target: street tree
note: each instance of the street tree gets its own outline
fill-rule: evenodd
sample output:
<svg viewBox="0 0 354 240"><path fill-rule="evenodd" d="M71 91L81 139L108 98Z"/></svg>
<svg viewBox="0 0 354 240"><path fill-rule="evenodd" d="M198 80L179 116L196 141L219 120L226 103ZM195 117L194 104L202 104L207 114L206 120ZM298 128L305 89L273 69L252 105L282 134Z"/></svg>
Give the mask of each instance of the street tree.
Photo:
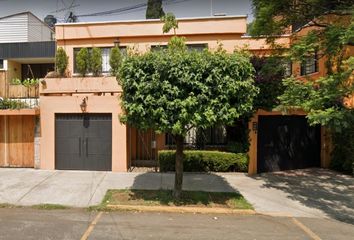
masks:
<svg viewBox="0 0 354 240"><path fill-rule="evenodd" d="M252 79L254 70L247 55L237 52L230 54L221 49L215 52L206 50L202 52L189 51L184 47L178 48L170 42L168 48L141 54L129 55L122 64L118 80L123 90L121 99L124 113L121 117L122 121L140 129L152 129L159 133L168 133L172 135L176 144L175 184L174 191L174 196L177 200L181 197L183 177L184 140L188 131L193 127L205 128L220 124L231 124L242 115L251 111L253 106L253 100L258 91Z"/></svg>
<svg viewBox="0 0 354 240"><path fill-rule="evenodd" d="M147 5L146 15L146 19L159 19L163 16L165 15L165 14L162 7L162 0L148 0Z"/></svg>

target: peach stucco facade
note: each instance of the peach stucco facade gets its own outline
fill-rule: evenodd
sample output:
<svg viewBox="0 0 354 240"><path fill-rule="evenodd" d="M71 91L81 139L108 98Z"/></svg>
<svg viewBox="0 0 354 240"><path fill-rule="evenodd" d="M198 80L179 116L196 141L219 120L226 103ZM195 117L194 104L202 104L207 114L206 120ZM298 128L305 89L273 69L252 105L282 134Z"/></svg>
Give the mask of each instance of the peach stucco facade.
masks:
<svg viewBox="0 0 354 240"><path fill-rule="evenodd" d="M83 78L77 77L74 73L74 49L86 47L114 47L118 40L121 47L130 47L142 52L149 51L151 46L166 45L172 35L162 33L162 23L158 20L143 20L145 21L84 23L60 24L56 25L56 31L57 47L64 48L69 58L68 72L69 78L47 78L42 82L40 92L41 114L41 134L40 169L56 169L55 151L55 114L62 113L82 113L80 105L84 99L88 99L86 113L112 113L112 171L123 172L127 171L129 159L133 153L128 152L135 146L128 146L128 137L133 140L138 137L131 134L131 130L119 121L119 115L121 111L119 100L121 89L114 77ZM270 54L270 48L263 39L254 39L244 36L246 32L246 16L232 16L228 17L217 17L186 19L179 19L179 26L177 34L186 38L187 44L206 44L209 49L216 49L221 43L228 52L243 48L261 54ZM290 40L287 35L278 39L278 43L288 48ZM157 135L157 148L161 150L164 146L164 139L163 135Z"/></svg>
<svg viewBox="0 0 354 240"><path fill-rule="evenodd" d="M163 24L158 20L145 20L141 21L132 21L85 23L61 24L56 25L56 32L57 46L64 48L69 57L69 73L73 75L74 69L73 65L74 53L74 48L89 47L113 47L118 39L121 47L130 47L142 52L149 51L151 46L166 45L171 37L173 33L163 34L162 29ZM204 18L178 19L179 27L177 30L177 35L186 37L186 44L206 44L211 49L216 49L221 43L226 51L231 52L237 49L247 49L250 51L264 54L268 54L271 48L262 37L256 39L245 36L247 25L247 16L231 16L227 17L212 17ZM285 48L289 47L290 40L289 36L283 36L277 39L277 44Z"/></svg>
<svg viewBox="0 0 354 240"><path fill-rule="evenodd" d="M127 168L127 155L126 126L119 122L119 115L121 111L118 100L121 93L121 89L114 77L102 77L98 78L47 78L41 85L40 93L41 111L41 156L40 169L55 169L55 114L60 113L83 113L80 105L85 98L88 105L85 112L90 113L108 113L112 114L112 171L126 172Z"/></svg>

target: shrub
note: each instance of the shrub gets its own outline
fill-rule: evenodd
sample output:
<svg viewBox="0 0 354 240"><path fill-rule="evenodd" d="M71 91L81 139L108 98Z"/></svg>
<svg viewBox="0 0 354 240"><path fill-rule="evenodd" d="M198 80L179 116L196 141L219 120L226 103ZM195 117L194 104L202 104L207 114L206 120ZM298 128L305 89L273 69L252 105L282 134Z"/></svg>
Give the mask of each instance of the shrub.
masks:
<svg viewBox="0 0 354 240"><path fill-rule="evenodd" d="M354 175L354 123L347 128L340 132L332 134L333 146L333 150L331 156L331 161L330 168L334 170Z"/></svg>
<svg viewBox="0 0 354 240"><path fill-rule="evenodd" d="M38 86L39 82L39 79L34 79L29 78L25 79L22 83L22 85L28 88L33 87L34 87Z"/></svg>
<svg viewBox="0 0 354 240"><path fill-rule="evenodd" d="M68 64L68 57L65 51L62 47L61 47L57 49L56 56L56 70L62 78L65 74L65 72L67 68Z"/></svg>
<svg viewBox="0 0 354 240"><path fill-rule="evenodd" d="M119 71L122 60L122 55L120 50L119 47L113 47L110 54L110 60L111 74L116 77Z"/></svg>
<svg viewBox="0 0 354 240"><path fill-rule="evenodd" d="M102 72L102 52L100 48L94 48L92 49L91 62L91 70L94 76L100 76Z"/></svg>
<svg viewBox="0 0 354 240"><path fill-rule="evenodd" d="M22 83L21 79L15 78L11 80L10 83L12 85L22 85Z"/></svg>
<svg viewBox="0 0 354 240"><path fill-rule="evenodd" d="M83 76L84 76L89 72L90 68L90 56L89 52L87 48L83 48L77 53L76 60L76 66L79 73Z"/></svg>
<svg viewBox="0 0 354 240"><path fill-rule="evenodd" d="M196 150L190 151L186 150L188 151L184 151L184 171L189 172L228 172L230 171L247 172L248 168L248 158L247 154L243 153L232 153L213 151L198 151ZM159 152L158 157L161 172L174 171L175 169L175 150L164 150Z"/></svg>
<svg viewBox="0 0 354 240"><path fill-rule="evenodd" d="M0 100L0 109L13 109L11 110L18 109L24 109L29 108L28 104L25 103L17 100L3 99L4 100Z"/></svg>

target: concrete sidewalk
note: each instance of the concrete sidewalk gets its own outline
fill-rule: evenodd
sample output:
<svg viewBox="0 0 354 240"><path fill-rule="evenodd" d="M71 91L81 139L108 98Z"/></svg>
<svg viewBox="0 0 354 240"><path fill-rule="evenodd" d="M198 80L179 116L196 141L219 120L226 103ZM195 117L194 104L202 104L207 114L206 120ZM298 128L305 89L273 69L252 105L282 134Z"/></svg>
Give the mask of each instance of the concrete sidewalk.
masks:
<svg viewBox="0 0 354 240"><path fill-rule="evenodd" d="M265 174L254 177L250 177L241 173L225 173L211 174L185 173L183 190L191 190L225 192L238 191L252 204L257 212L267 214L301 217L329 217L348 222L354 223L354 178L329 171L318 169L312 169L270 174ZM99 204L108 189L124 189L128 188L141 189L173 189L174 173L123 173L101 172L67 171L51 171L28 169L0 169L0 203L6 203L18 205L33 205L46 203L51 204L58 204L76 207L86 207Z"/></svg>

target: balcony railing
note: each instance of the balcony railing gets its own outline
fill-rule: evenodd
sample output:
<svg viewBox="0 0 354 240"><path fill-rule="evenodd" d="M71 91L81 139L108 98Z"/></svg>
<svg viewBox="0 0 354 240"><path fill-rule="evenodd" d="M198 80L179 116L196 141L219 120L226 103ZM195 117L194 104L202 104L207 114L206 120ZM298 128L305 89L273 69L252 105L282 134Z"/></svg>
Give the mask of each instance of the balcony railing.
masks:
<svg viewBox="0 0 354 240"><path fill-rule="evenodd" d="M70 78L47 78L41 81L40 86L40 96L50 95L54 95L63 94L67 95L74 94L88 94L92 93L103 94L116 94L122 91L120 86L119 86L115 77L74 77Z"/></svg>

